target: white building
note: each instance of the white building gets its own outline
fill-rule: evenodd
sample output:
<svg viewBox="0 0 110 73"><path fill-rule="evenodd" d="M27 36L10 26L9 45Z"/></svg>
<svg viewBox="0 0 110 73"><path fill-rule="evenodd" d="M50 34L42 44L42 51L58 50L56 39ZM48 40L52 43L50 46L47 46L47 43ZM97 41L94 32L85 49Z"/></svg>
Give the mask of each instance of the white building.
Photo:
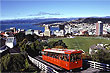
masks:
<svg viewBox="0 0 110 73"><path fill-rule="evenodd" d="M14 27L9 28L15 33L16 32L16 28Z"/></svg>
<svg viewBox="0 0 110 73"><path fill-rule="evenodd" d="M64 36L64 30L59 30L61 31L56 30L55 32L54 30L54 35L59 36Z"/></svg>
<svg viewBox="0 0 110 73"><path fill-rule="evenodd" d="M44 33L41 33L37 36L44 36Z"/></svg>
<svg viewBox="0 0 110 73"><path fill-rule="evenodd" d="M18 34L21 30L22 29L18 29Z"/></svg>
<svg viewBox="0 0 110 73"><path fill-rule="evenodd" d="M65 29L64 27L65 31L65 34L70 33L71 35L72 27L69 25L65 25Z"/></svg>
<svg viewBox="0 0 110 73"><path fill-rule="evenodd" d="M31 34L32 36L34 33L35 32L31 29L30 29L26 31L25 30L25 35Z"/></svg>
<svg viewBox="0 0 110 73"><path fill-rule="evenodd" d="M22 29L18 29L18 34L20 32L24 32L26 30Z"/></svg>
<svg viewBox="0 0 110 73"><path fill-rule="evenodd" d="M42 30L34 30L34 34L39 35L41 31Z"/></svg>
<svg viewBox="0 0 110 73"><path fill-rule="evenodd" d="M22 29L20 30L23 32L26 30Z"/></svg>
<svg viewBox="0 0 110 73"><path fill-rule="evenodd" d="M7 46L10 48L12 48L16 45L16 41L15 37L7 37L5 44Z"/></svg>

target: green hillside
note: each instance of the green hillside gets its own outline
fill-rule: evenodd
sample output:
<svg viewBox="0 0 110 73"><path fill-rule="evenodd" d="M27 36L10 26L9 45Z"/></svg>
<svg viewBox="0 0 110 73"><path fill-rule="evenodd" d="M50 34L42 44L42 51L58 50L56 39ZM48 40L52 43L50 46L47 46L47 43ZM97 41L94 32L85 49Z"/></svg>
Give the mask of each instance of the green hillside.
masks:
<svg viewBox="0 0 110 73"><path fill-rule="evenodd" d="M77 37L73 38L59 38L49 39L49 41L55 41L62 40L64 43L65 41L65 43L68 47L68 49L82 49L86 52L90 51L89 50L89 47L95 44L100 43L106 44L110 44L110 40L105 39L101 38L93 37Z"/></svg>

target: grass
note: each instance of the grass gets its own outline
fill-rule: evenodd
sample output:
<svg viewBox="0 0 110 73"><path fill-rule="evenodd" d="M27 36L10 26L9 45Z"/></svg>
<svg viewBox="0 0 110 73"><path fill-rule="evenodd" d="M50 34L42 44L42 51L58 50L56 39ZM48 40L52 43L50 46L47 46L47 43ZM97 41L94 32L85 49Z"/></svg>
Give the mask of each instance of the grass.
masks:
<svg viewBox="0 0 110 73"><path fill-rule="evenodd" d="M89 47L90 47L95 44L101 43L106 44L110 44L110 40L105 39L101 38L93 37L77 37L73 38L59 38L49 39L49 41L55 41L62 40L68 47L68 49L81 49L85 51L85 52L89 52Z"/></svg>

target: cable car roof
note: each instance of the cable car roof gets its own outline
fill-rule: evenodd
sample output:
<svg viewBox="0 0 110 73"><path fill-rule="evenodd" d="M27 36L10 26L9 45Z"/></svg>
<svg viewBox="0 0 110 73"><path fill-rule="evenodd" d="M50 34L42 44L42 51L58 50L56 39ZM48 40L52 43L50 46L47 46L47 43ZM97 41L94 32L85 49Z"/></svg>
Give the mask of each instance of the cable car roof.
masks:
<svg viewBox="0 0 110 73"><path fill-rule="evenodd" d="M58 53L66 54L77 53L83 53L83 51L82 50L78 50L68 49L59 49L53 48L51 49L44 49L43 51L51 52Z"/></svg>

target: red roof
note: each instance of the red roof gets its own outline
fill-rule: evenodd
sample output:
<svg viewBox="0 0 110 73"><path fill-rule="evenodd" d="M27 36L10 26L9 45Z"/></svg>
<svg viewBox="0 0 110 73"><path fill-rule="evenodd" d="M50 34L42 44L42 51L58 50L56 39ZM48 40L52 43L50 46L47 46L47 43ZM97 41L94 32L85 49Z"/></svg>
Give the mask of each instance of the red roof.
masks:
<svg viewBox="0 0 110 73"><path fill-rule="evenodd" d="M6 34L4 33L6 32L1 32L3 33L0 33L2 35Z"/></svg>

